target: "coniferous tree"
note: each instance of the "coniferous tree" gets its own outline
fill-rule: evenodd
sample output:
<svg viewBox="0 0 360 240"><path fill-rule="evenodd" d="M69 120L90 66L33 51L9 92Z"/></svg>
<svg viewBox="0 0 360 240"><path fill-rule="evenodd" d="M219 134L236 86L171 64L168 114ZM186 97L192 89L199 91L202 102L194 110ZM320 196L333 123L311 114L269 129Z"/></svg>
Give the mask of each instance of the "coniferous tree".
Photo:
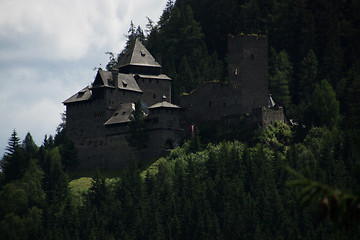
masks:
<svg viewBox="0 0 360 240"><path fill-rule="evenodd" d="M291 63L289 59L289 56L285 50L283 50L277 54L276 54L274 67L273 65L272 70L270 73L269 89L275 101L288 108L291 106L291 99L289 86L292 81L293 68Z"/></svg>
<svg viewBox="0 0 360 240"><path fill-rule="evenodd" d="M334 90L328 82L327 80L323 80L319 83L315 84L315 88L310 106L309 106L306 114L307 118L306 122L308 126L314 125L317 126L326 126L330 128L336 127L339 122L340 118L339 106L339 102L336 98L336 94Z"/></svg>
<svg viewBox="0 0 360 240"><path fill-rule="evenodd" d="M21 147L20 140L15 129L14 129L12 134L9 140L8 145L6 148L6 151L1 161L0 166L4 174L7 181L9 181L21 178L27 166L27 162L24 153L23 149Z"/></svg>
<svg viewBox="0 0 360 240"><path fill-rule="evenodd" d="M311 48L309 51L302 61L300 66L299 75L298 73L299 81L299 85L297 89L299 93L298 98L299 96L298 102L305 101L303 102L308 102L314 89L315 83L317 82L318 70L318 61L316 56L313 50Z"/></svg>

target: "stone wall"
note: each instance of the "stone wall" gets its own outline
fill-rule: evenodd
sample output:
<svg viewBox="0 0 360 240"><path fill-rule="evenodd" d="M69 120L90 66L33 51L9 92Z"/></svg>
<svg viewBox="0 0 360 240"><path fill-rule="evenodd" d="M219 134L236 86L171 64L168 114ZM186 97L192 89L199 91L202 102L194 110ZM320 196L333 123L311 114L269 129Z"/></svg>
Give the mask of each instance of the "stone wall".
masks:
<svg viewBox="0 0 360 240"><path fill-rule="evenodd" d="M137 78L137 82L139 86L143 91L142 101L148 106L150 106L154 104L162 101L162 97L165 95L168 101L171 102L171 80L167 80L152 78Z"/></svg>
<svg viewBox="0 0 360 240"><path fill-rule="evenodd" d="M268 53L267 38L266 36L252 35L240 35L234 36L229 36L228 41L228 74L229 82L238 92L242 103L246 108L245 112L249 112L254 108L261 106L266 106L268 93Z"/></svg>
<svg viewBox="0 0 360 240"><path fill-rule="evenodd" d="M219 82L208 82L210 83L205 83L188 95L182 95L180 98L180 105L185 108L185 112L184 116L187 122L214 121L219 120L225 116L241 113L245 112L247 108L241 101L241 97L238 93L233 87L228 84L225 85Z"/></svg>

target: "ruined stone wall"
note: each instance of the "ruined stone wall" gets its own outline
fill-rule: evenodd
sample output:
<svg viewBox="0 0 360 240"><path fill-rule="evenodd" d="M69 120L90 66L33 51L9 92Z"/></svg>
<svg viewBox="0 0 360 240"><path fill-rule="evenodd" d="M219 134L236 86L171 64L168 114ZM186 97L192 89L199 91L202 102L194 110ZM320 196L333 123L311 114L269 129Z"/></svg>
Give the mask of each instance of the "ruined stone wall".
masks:
<svg viewBox="0 0 360 240"><path fill-rule="evenodd" d="M229 85L225 85L219 82L211 82L209 83L204 83L197 89L188 95L182 95L180 98L180 105L185 108L185 115L186 121L194 122L205 121L209 121L220 120L222 117L234 114L243 113L246 111L247 107L243 103L241 97L236 90Z"/></svg>
<svg viewBox="0 0 360 240"><path fill-rule="evenodd" d="M284 111L285 110L281 107L277 107L273 108L263 108L262 115L262 124L263 128L265 128L271 124L273 124L276 122L278 122L287 123Z"/></svg>
<svg viewBox="0 0 360 240"><path fill-rule="evenodd" d="M252 35L239 35L235 36L229 36L228 41L228 73L229 83L238 91L242 104L247 107L246 111L249 112L254 108L261 106L266 106L268 93L268 53L267 38L266 36Z"/></svg>
<svg viewBox="0 0 360 240"><path fill-rule="evenodd" d="M271 124L275 124L273 123L278 122L287 123L287 121L284 110L282 107L275 107L271 108L263 107L259 107L252 110L250 117L246 123L254 127L259 126L260 126L264 129L268 127Z"/></svg>

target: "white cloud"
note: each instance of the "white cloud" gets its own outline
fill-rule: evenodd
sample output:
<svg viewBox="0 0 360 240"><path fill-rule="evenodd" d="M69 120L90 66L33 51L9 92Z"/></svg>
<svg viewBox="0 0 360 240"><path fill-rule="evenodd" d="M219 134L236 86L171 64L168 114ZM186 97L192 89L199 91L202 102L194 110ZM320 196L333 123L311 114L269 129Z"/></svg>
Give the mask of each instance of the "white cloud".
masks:
<svg viewBox="0 0 360 240"><path fill-rule="evenodd" d="M1 46L8 46L0 48L0 60L31 59L44 59L53 61L57 59L72 60L82 59L89 51L96 51L103 48L104 46L109 45L113 48L115 44L124 41L124 36L132 18L139 20L140 24L145 24L147 13L154 18L153 11L156 11L158 18L164 5L164 0L158 1L154 1L100 0L79 0L75 1L71 0L53 1L35 0L31 1L25 0L20 1L7 0L2 1L0 13L0 30Z"/></svg>
<svg viewBox="0 0 360 240"><path fill-rule="evenodd" d="M61 120L60 115L64 110L63 101L93 81L96 73L92 68L106 65L108 58L103 52L110 51L117 53L121 51L125 43L125 37L131 20L144 28L147 22L146 16L157 22L168 0L63 0L59 1L41 0L2 0L0 10L0 110L1 114L0 123L0 158L3 153L13 129L17 130L20 138L23 139L29 130L37 144L41 144L45 134L54 134L57 126Z"/></svg>

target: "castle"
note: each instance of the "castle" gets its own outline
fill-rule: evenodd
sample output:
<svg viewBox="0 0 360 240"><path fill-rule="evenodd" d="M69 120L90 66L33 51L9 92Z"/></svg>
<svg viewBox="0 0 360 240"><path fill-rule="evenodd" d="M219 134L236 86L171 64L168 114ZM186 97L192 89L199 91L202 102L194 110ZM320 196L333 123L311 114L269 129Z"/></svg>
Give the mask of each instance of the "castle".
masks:
<svg viewBox="0 0 360 240"><path fill-rule="evenodd" d="M63 102L66 106L67 122L67 134L74 143L78 151L79 168L83 169L106 168L122 168L130 159L138 154L128 145L127 138L129 134L128 126L134 110L134 104L139 98L143 104L143 110L146 117L146 131L149 137L146 148L139 154L143 156L156 158L165 154L171 149L180 144L191 125L206 123L217 123L217 126L236 126L242 116L247 116L247 124L251 127L260 125L264 127L276 121L286 121L282 107L276 106L268 93L268 74L267 37L255 35L228 36L228 84L217 82L209 82L203 84L189 94L180 96L180 107L171 103L171 85L172 79L162 73L162 67L138 39L122 57L116 67L110 71L106 71L99 69L91 86L87 86Z"/></svg>

